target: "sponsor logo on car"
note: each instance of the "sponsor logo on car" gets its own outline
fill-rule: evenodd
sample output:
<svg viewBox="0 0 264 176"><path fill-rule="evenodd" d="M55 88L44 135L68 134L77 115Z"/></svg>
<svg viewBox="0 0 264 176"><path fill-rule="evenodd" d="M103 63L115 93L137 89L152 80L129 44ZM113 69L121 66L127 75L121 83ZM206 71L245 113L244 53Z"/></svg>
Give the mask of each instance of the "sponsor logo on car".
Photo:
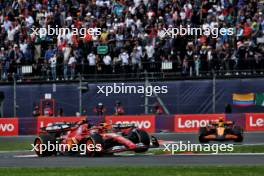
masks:
<svg viewBox="0 0 264 176"><path fill-rule="evenodd" d="M41 127L45 127L49 126L53 123L60 122L77 122L83 119L85 119L85 117L60 117L56 118L52 117L38 117L37 122L37 132L39 135L40 129Z"/></svg>

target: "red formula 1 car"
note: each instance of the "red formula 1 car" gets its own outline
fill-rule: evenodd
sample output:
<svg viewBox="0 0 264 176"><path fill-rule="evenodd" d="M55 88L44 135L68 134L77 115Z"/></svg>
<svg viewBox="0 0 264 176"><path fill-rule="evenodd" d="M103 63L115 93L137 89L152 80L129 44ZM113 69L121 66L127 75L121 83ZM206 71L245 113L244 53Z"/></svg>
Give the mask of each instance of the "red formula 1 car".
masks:
<svg viewBox="0 0 264 176"><path fill-rule="evenodd" d="M225 121L222 119L218 119L220 120L215 122L211 122L205 127L201 127L199 133L199 141L202 143L212 141L220 141L233 140L236 142L242 142L243 140L243 129L239 126L233 125L235 124L231 121Z"/></svg>
<svg viewBox="0 0 264 176"><path fill-rule="evenodd" d="M158 140L154 136L150 136L148 133L143 130L137 128L133 125L114 125L110 124L102 123L96 126L92 126L86 121L81 121L76 123L55 123L49 126L42 128L39 136L35 139L34 144L34 150L38 156L48 156L60 154L68 154L75 153L84 154L88 156L101 156L104 154L111 154L119 152L128 151L133 151L138 153L145 152L151 147L158 147L159 145Z"/></svg>

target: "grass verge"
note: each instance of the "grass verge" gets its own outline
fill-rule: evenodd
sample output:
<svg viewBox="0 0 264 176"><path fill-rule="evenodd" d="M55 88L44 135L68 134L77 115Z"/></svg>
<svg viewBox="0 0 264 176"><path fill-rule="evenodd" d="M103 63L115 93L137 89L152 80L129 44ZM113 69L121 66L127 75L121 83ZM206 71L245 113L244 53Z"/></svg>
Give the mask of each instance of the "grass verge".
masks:
<svg viewBox="0 0 264 176"><path fill-rule="evenodd" d="M141 166L136 167L104 167L82 168L0 168L0 175L17 176L36 176L34 175L43 176L62 176L60 175L69 176L88 176L86 175L99 176L150 176L158 175L167 176L210 176L214 175L221 176L262 176L264 171L264 167L262 166L217 166L212 167L206 166L155 166L139 167Z"/></svg>
<svg viewBox="0 0 264 176"><path fill-rule="evenodd" d="M27 150L31 150L32 148L31 144L34 142L27 139L24 140L14 141L9 140L7 141L1 141L0 144L0 151L14 151Z"/></svg>

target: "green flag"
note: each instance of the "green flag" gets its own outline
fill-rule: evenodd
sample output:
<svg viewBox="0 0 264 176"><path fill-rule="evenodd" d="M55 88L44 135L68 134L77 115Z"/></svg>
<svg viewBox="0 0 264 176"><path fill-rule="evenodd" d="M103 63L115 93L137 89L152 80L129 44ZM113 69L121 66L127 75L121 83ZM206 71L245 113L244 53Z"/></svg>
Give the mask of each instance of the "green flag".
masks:
<svg viewBox="0 0 264 176"><path fill-rule="evenodd" d="M257 93L256 96L256 105L263 106L264 106L264 93Z"/></svg>

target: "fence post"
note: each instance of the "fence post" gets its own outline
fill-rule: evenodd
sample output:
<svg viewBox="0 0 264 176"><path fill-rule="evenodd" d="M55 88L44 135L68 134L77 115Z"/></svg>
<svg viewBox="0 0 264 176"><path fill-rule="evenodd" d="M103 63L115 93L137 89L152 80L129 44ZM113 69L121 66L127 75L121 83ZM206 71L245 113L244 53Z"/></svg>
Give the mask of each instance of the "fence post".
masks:
<svg viewBox="0 0 264 176"><path fill-rule="evenodd" d="M147 94L146 96L146 91L144 95L145 101L144 106L145 110L145 114L149 114L149 102ZM148 80L147 73L145 70L145 87L149 86L148 85Z"/></svg>
<svg viewBox="0 0 264 176"><path fill-rule="evenodd" d="M16 95L17 97L16 92L16 78L15 74L13 74L13 78L14 82L13 87L13 97L14 95L13 102L13 107L14 105L13 110L13 117L16 117L17 115L17 101L16 103L17 99Z"/></svg>
<svg viewBox="0 0 264 176"><path fill-rule="evenodd" d="M79 113L82 114L82 77L80 73L79 78Z"/></svg>
<svg viewBox="0 0 264 176"><path fill-rule="evenodd" d="M215 98L216 94L216 76L214 70L213 73L213 90L212 103L213 107L212 108L213 113L215 113L216 103L216 96Z"/></svg>

